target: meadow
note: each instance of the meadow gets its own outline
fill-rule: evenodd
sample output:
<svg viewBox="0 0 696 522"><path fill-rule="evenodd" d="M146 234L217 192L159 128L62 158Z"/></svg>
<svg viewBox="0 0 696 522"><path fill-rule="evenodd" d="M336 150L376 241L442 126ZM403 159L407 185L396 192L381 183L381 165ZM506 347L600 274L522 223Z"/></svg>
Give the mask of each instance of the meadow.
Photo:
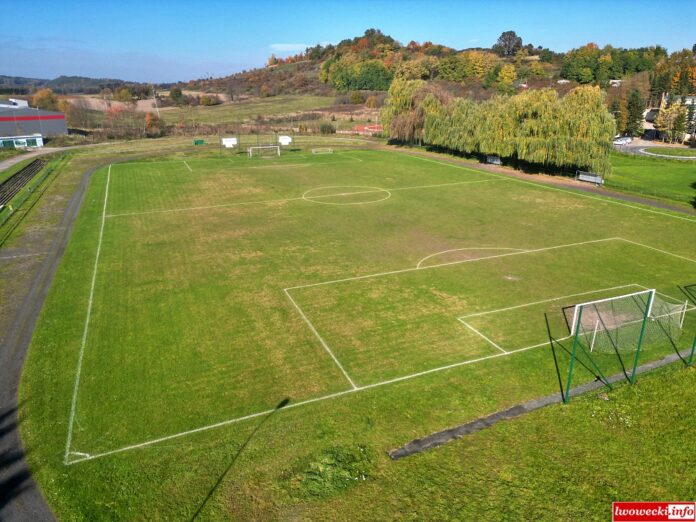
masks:
<svg viewBox="0 0 696 522"><path fill-rule="evenodd" d="M692 161L678 160L623 154L614 152L611 156L612 172L606 181L607 188L613 188L675 203L693 208L696 206L696 163Z"/></svg>
<svg viewBox="0 0 696 522"><path fill-rule="evenodd" d="M181 120L199 123L241 123L255 119L260 115L267 117L284 114L322 109L332 106L335 102L335 97L310 95L284 95L265 98L257 98L213 106L179 107L165 107L160 109L161 116L169 124L174 124Z"/></svg>
<svg viewBox="0 0 696 522"><path fill-rule="evenodd" d="M292 518L370 520L373 516L423 518L424 508L405 499L409 490L443 519L496 511L504 498L511 512L538 518L601 518L611 498L689 497L690 481L660 482L659 452L645 453L644 472L624 481L628 463L616 462L611 480L593 482L590 467L580 456L588 452L592 432L605 425L606 448L615 453L644 428L637 405L654 408L658 391L642 383L666 380L677 412L694 372L673 367L609 394L607 405L584 398L478 434L437 451L394 464L385 452L414 438L558 391L558 375L567 372L568 330L562 307L648 288L679 304L689 297L683 288L696 283L694 232L696 218L564 190L431 159L345 146L317 156L307 147L269 159L205 150L111 165L94 173L70 242L35 331L22 384L23 436L35 474L56 514L65 519ZM688 346L696 333L696 316L690 307L680 339L648 346L643 360L653 360ZM527 481L530 470L544 460L544 447L568 466L552 466L544 478ZM685 459L685 446L670 427L658 432L674 455ZM607 373L619 372L621 361L607 355L600 361ZM583 367L575 374L576 384L594 380L596 374ZM520 438L519 463L510 458L511 439ZM554 362L548 336L555 338L561 360ZM578 476L586 482L557 486Z"/></svg>
<svg viewBox="0 0 696 522"><path fill-rule="evenodd" d="M670 147L647 147L645 150L650 153L656 154L667 155L682 157L696 157L696 149L689 149Z"/></svg>

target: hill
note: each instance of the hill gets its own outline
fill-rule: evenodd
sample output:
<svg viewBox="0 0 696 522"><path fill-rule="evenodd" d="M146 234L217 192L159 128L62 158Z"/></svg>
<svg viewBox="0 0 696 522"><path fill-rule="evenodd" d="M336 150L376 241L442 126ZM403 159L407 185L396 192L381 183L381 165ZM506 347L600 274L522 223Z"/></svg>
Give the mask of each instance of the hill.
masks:
<svg viewBox="0 0 696 522"><path fill-rule="evenodd" d="M103 78L93 78L81 76L65 76L63 75L53 79L45 79L0 75L0 94L6 94L25 95L30 94L36 90L43 88L50 88L55 92L61 94L96 94L100 92L104 89L114 90L123 86L135 87L140 86L147 86L147 84L117 79Z"/></svg>

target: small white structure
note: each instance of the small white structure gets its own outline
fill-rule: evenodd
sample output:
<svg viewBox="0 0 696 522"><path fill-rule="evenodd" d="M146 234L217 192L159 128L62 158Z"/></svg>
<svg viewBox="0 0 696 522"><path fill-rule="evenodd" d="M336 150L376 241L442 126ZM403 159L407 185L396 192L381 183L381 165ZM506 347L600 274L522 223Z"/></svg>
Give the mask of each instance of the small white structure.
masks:
<svg viewBox="0 0 696 522"><path fill-rule="evenodd" d="M221 143L222 141L222 145L226 148L233 148L237 146L238 145L238 141L236 137L228 137L226 138L222 138Z"/></svg>
<svg viewBox="0 0 696 522"><path fill-rule="evenodd" d="M622 83L622 80L618 79L610 79L609 82L609 86L612 87L620 87Z"/></svg>
<svg viewBox="0 0 696 522"><path fill-rule="evenodd" d="M564 79L559 79L558 81L557 79L557 84L566 84L570 83L570 80Z"/></svg>
<svg viewBox="0 0 696 522"><path fill-rule="evenodd" d="M292 137L285 135L279 135L278 137L278 141L281 146L287 146L291 144L292 142Z"/></svg>
<svg viewBox="0 0 696 522"><path fill-rule="evenodd" d="M0 137L0 149L5 148L13 149L14 148L25 148L42 147L44 146L42 134L37 134L14 136L4 137Z"/></svg>

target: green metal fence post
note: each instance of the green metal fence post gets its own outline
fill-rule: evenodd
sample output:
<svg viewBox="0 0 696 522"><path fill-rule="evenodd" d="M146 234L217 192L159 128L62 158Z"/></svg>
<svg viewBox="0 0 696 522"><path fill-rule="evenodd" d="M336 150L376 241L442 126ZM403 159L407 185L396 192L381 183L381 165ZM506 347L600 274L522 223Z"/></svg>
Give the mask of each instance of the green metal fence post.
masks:
<svg viewBox="0 0 696 522"><path fill-rule="evenodd" d="M562 401L566 404L570 401L570 396L572 376L575 360L579 334L579 328L576 326L580 323L582 316L583 310L584 309L580 308L577 321L573 326L576 328L575 333L573 340L573 345L572 349L568 376L565 393Z"/></svg>
<svg viewBox="0 0 696 522"><path fill-rule="evenodd" d="M635 384L636 378L636 373L640 352L644 338L648 318L654 298L654 292L649 294L648 302L646 304L646 308L644 313L643 320L634 359L633 368L630 381L631 384Z"/></svg>

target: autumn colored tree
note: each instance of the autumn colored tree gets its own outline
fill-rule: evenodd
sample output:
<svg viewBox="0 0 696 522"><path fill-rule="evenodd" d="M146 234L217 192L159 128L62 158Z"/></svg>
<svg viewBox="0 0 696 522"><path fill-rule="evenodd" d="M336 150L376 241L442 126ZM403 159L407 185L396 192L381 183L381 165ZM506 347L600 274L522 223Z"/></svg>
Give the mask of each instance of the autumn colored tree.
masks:
<svg viewBox="0 0 696 522"><path fill-rule="evenodd" d="M147 137L158 137L163 135L165 126L164 123L156 114L152 113L147 113L145 117L145 129Z"/></svg>
<svg viewBox="0 0 696 522"><path fill-rule="evenodd" d="M509 63L505 63L501 68L498 74L496 82L499 91L507 93L511 93L514 89L514 83L517 79L517 75L514 64Z"/></svg>
<svg viewBox="0 0 696 522"><path fill-rule="evenodd" d="M32 105L40 109L53 111L58 110L58 98L55 94L52 89L48 88L44 88L37 91L33 96L31 102Z"/></svg>
<svg viewBox="0 0 696 522"><path fill-rule="evenodd" d="M675 103L660 110L655 120L655 127L661 134L663 138L671 142L683 139L686 129L687 109L680 103Z"/></svg>
<svg viewBox="0 0 696 522"><path fill-rule="evenodd" d="M133 96L130 90L127 86L122 86L117 89L114 94L113 97L114 100L126 103L130 103L133 102Z"/></svg>

